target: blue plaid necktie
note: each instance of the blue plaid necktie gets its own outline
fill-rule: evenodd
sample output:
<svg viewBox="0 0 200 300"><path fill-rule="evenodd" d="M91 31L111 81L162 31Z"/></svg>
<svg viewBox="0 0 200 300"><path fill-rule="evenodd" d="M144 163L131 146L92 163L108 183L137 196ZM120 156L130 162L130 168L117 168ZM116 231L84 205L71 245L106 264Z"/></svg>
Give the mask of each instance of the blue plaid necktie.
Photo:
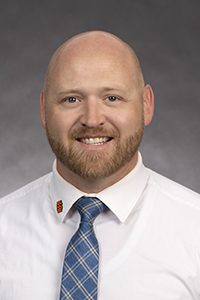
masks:
<svg viewBox="0 0 200 300"><path fill-rule="evenodd" d="M95 236L93 228L93 223L95 219L106 207L98 198L92 198L82 197L76 202L75 206L79 212L81 216L81 221L78 229L70 241L66 251L63 269L61 288L60 300L64 300L68 299L72 300L82 300L84 299L97 300L98 269L99 259L99 251L98 242Z"/></svg>

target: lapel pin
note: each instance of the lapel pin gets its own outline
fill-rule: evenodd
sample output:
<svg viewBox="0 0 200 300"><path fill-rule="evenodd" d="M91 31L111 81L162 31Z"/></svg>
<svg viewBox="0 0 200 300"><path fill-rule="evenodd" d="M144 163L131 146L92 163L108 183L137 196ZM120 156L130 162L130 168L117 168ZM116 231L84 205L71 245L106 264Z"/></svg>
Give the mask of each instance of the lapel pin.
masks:
<svg viewBox="0 0 200 300"><path fill-rule="evenodd" d="M57 201L57 213L61 213L63 210L63 204L62 200L58 200L60 201Z"/></svg>

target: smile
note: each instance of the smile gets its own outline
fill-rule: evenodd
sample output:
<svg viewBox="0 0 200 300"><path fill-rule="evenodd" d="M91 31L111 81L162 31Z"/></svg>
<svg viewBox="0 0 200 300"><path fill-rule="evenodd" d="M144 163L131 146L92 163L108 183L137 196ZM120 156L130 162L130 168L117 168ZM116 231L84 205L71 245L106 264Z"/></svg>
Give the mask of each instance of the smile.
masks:
<svg viewBox="0 0 200 300"><path fill-rule="evenodd" d="M107 137L93 137L95 138L89 137L91 138L83 138L79 139L80 142L88 145L101 145L111 140L111 138Z"/></svg>

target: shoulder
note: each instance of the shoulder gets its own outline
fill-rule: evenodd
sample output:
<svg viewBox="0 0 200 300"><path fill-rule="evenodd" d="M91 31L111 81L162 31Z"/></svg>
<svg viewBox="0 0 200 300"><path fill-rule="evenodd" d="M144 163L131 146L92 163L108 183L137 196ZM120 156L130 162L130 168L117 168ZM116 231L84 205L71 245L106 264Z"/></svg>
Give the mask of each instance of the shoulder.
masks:
<svg viewBox="0 0 200 300"><path fill-rule="evenodd" d="M149 173L149 179L148 184L157 195L162 196L162 199L167 199L171 202L181 205L181 206L190 208L200 213L200 195L197 193L176 182L161 175L149 169L147 169Z"/></svg>
<svg viewBox="0 0 200 300"><path fill-rule="evenodd" d="M0 205L1 205L14 201L25 199L30 199L31 197L35 197L42 194L46 191L46 193L49 189L49 185L52 174L53 173L49 173L33 181L17 190L1 198L0 199Z"/></svg>

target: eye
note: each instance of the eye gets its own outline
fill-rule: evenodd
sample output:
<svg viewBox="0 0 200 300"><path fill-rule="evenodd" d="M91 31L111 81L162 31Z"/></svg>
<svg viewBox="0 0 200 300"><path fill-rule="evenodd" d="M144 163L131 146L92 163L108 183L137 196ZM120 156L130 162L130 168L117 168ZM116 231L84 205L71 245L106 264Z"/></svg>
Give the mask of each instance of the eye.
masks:
<svg viewBox="0 0 200 300"><path fill-rule="evenodd" d="M109 96L107 99L111 102L113 102L117 100L117 97L115 96Z"/></svg>
<svg viewBox="0 0 200 300"><path fill-rule="evenodd" d="M78 101L77 98L73 97L70 97L64 100L69 103L74 103Z"/></svg>

